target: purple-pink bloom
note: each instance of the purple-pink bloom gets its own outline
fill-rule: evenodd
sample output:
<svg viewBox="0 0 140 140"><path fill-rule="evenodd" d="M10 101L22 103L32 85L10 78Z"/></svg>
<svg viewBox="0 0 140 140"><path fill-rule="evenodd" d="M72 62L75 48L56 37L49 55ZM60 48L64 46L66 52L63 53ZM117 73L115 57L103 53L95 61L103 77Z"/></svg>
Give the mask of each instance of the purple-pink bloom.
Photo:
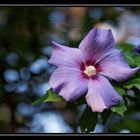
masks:
<svg viewBox="0 0 140 140"><path fill-rule="evenodd" d="M110 107L118 104L122 98L115 90L109 81L111 79L119 82L125 80L129 78L139 70L139 68L130 68L125 62L121 51L115 48L115 44L114 39L112 33L110 29L101 29L93 28L81 42L78 48L72 48L61 45L55 42L52 42L53 46L52 53L49 63L55 65L57 68L51 76L49 82L50 86L52 87L55 92L62 96L65 100L69 101L73 101L81 96L85 95L87 104L90 106L93 112L103 112L104 109L108 109Z"/></svg>

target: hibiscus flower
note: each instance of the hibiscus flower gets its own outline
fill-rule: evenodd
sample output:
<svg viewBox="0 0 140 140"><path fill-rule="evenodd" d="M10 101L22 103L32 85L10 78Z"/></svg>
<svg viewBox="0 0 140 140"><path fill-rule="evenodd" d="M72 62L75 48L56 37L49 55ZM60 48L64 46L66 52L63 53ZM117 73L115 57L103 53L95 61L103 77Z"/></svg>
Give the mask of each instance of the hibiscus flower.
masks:
<svg viewBox="0 0 140 140"><path fill-rule="evenodd" d="M76 100L78 98L85 95L86 101L91 108L93 112L103 112L103 110L111 107L118 104L122 98L115 90L111 84L109 80L114 80L118 82L126 80L136 73L139 69L139 67L135 68L132 68L127 65L122 54L121 50L115 48L115 43L111 29L101 29L93 28L80 43L78 48L71 48L57 43L53 41L52 44L52 53L50 58L49 63L55 65L57 68L53 73L50 78L49 83L53 90L65 99L65 100L70 101Z"/></svg>

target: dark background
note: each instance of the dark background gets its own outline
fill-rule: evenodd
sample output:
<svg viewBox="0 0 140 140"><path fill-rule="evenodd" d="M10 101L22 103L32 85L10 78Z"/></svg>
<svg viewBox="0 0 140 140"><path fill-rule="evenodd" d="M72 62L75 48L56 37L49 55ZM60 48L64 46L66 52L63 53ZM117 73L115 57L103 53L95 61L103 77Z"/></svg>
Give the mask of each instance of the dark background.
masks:
<svg viewBox="0 0 140 140"><path fill-rule="evenodd" d="M1 0L0 3L1 4L12 4L10 5L19 4L53 4L51 5L59 4L61 7L61 4L107 4L105 5L110 4L128 4L126 5L133 4L139 4L139 1L135 0L126 0L128 1L122 0L85 0L87 1L81 0L60 0L62 1L58 0L50 0L52 1L45 0L47 1L43 0L19 0L21 1L17 0Z"/></svg>

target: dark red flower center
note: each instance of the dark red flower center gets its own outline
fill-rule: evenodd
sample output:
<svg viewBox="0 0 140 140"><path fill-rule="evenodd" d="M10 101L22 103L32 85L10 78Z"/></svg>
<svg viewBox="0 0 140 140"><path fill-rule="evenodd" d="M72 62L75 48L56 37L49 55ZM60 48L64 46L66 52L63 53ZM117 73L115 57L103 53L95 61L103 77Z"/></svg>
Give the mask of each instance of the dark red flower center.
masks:
<svg viewBox="0 0 140 140"><path fill-rule="evenodd" d="M81 63L80 68L82 72L83 77L87 79L92 78L94 78L97 74L97 73L101 71L101 69L100 65L95 63L96 62L92 60L88 60L84 63Z"/></svg>

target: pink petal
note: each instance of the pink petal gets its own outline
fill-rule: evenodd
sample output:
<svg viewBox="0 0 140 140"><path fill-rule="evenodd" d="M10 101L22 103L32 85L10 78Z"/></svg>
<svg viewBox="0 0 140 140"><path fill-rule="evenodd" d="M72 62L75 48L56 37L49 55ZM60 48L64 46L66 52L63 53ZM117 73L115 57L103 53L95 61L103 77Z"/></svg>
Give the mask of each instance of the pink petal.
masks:
<svg viewBox="0 0 140 140"><path fill-rule="evenodd" d="M91 59L95 61L96 63L103 59L105 57L109 54L111 53L114 48L114 43L115 45L114 39L112 33L110 29L106 30L108 29L101 29L93 28L82 41L79 46L79 48L83 53L85 60L91 60Z"/></svg>
<svg viewBox="0 0 140 140"><path fill-rule="evenodd" d="M88 92L86 96L86 99L87 103L91 108L93 112L103 112L104 109L108 108L117 104L118 104L121 99L121 98L114 89L108 80L102 76L99 76L95 79L93 79L89 81L88 86Z"/></svg>
<svg viewBox="0 0 140 140"><path fill-rule="evenodd" d="M102 70L100 73L101 74L110 78L119 82L120 81L126 80L130 78L133 75L139 70L139 67L135 68L130 68L126 63L124 60L124 58L120 50L115 49L111 54L102 60L99 64Z"/></svg>
<svg viewBox="0 0 140 140"><path fill-rule="evenodd" d="M85 94L87 90L87 81L88 83L87 79L83 79L82 75L80 70L73 68L63 67L59 67L61 68L57 68L54 72L50 78L50 79L49 83L52 88L64 98L68 101L71 101L76 99L81 96Z"/></svg>
<svg viewBox="0 0 140 140"><path fill-rule="evenodd" d="M49 61L49 63L54 65L58 67L59 66L77 67L79 67L79 65L82 61L82 54L80 50L76 48L72 48L61 45L55 42L52 42L52 46L53 46L51 57Z"/></svg>

